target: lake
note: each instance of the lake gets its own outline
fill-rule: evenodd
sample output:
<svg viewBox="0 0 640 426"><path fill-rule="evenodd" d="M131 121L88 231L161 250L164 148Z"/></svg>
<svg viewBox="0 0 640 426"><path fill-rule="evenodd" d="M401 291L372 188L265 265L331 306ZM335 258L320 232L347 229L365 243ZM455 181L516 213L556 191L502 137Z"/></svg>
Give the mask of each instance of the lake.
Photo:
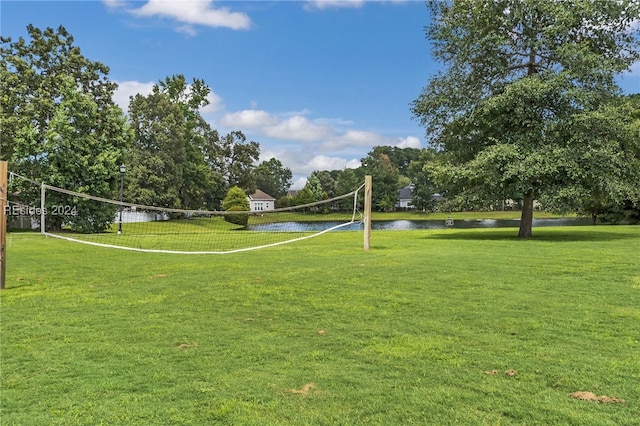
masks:
<svg viewBox="0 0 640 426"><path fill-rule="evenodd" d="M253 225L248 226L248 230L276 232L319 232L337 226L342 222L287 222ZM448 228L444 220L394 220L390 221L372 221L372 230L423 230ZM457 229L488 228L498 228L519 227L520 219L472 219L468 220L454 220L450 228ZM533 227L560 226L580 226L591 225L591 218L549 218L533 219ZM339 228L337 230L363 230L362 222Z"/></svg>

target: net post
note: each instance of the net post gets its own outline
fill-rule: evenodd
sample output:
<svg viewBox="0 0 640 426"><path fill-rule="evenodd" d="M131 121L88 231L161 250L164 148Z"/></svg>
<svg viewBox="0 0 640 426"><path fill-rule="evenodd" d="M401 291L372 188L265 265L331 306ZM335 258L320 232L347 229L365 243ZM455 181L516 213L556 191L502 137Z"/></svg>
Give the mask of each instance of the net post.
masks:
<svg viewBox="0 0 640 426"><path fill-rule="evenodd" d="M45 225L46 210L45 209L45 184L41 182L40 207L40 230L41 234L45 234L46 230Z"/></svg>
<svg viewBox="0 0 640 426"><path fill-rule="evenodd" d="M0 163L0 290L5 288L6 268L6 243L7 221L7 201L8 197L7 178L8 170L7 161L2 160Z"/></svg>
<svg viewBox="0 0 640 426"><path fill-rule="evenodd" d="M371 224L371 212L372 190L372 175L366 175L365 178L364 205L364 216L363 220L364 228L364 251L368 252L370 248Z"/></svg>

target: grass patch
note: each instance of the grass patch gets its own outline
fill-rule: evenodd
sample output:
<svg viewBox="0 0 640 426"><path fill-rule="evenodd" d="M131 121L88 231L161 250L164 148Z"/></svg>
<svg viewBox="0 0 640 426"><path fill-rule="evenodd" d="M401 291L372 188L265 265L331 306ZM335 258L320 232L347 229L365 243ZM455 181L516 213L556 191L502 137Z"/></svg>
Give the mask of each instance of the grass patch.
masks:
<svg viewBox="0 0 640 426"><path fill-rule="evenodd" d="M126 252L85 246L31 234L8 235L7 289L1 293L1 410L2 425L142 424L316 424L588 424L611 425L638 424L640 411L640 226L537 228L533 240L516 240L514 229L373 232L371 252L363 253L361 232L341 232L265 250L221 256L179 256ZM606 403L570 396L589 391Z"/></svg>

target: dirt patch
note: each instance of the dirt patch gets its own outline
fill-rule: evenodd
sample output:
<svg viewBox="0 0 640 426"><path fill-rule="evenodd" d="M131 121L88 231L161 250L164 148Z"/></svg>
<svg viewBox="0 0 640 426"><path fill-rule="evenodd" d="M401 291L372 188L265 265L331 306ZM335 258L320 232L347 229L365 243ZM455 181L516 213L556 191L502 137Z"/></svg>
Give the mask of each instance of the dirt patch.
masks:
<svg viewBox="0 0 640 426"><path fill-rule="evenodd" d="M297 394L305 396L309 395L309 393L317 386L313 383L307 383L300 389L290 389L289 392L293 394Z"/></svg>
<svg viewBox="0 0 640 426"><path fill-rule="evenodd" d="M197 347L198 345L198 343L183 343L177 346L178 349L183 349L191 347Z"/></svg>
<svg viewBox="0 0 640 426"><path fill-rule="evenodd" d="M508 377L513 377L517 375L517 373L515 370L511 369L506 371L505 372L504 374ZM484 374L487 375L498 375L499 373L499 371L494 369L495 370L490 370L484 371Z"/></svg>
<svg viewBox="0 0 640 426"><path fill-rule="evenodd" d="M327 330L321 329L322 330L318 330L318 334L321 335L325 335L329 332Z"/></svg>
<svg viewBox="0 0 640 426"><path fill-rule="evenodd" d="M576 399L594 402L603 403L624 403L624 400L616 397L607 396L603 395L604 396L598 396L591 392L585 391L577 391L568 395L570 397Z"/></svg>

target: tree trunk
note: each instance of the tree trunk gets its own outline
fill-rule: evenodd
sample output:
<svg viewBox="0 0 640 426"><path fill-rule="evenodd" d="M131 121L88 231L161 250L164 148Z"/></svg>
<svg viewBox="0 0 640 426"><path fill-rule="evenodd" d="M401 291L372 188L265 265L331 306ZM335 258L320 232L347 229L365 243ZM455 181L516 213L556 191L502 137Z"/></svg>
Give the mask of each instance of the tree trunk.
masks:
<svg viewBox="0 0 640 426"><path fill-rule="evenodd" d="M523 200L521 217L518 238L528 238L532 236L533 209L534 199L534 191L530 189L525 195Z"/></svg>

